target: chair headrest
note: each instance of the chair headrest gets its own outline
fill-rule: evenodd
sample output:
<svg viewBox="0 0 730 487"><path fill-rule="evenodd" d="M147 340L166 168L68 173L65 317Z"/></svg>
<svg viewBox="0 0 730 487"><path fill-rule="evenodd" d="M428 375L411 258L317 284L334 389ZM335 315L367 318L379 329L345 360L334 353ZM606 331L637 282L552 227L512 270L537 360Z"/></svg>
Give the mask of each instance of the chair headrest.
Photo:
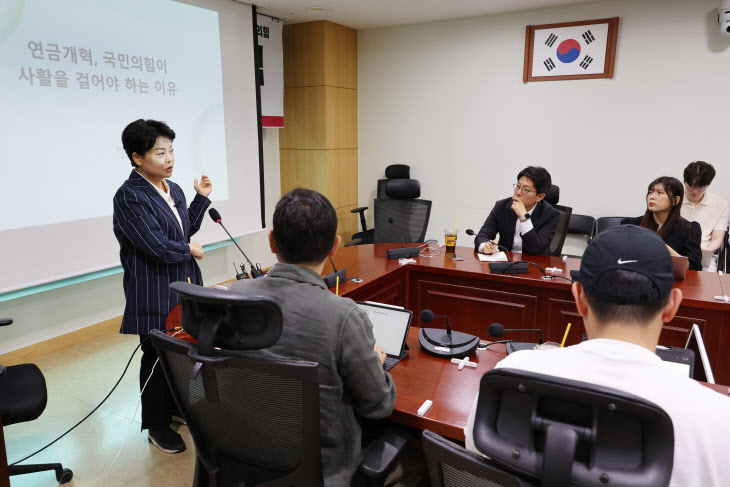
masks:
<svg viewBox="0 0 730 487"><path fill-rule="evenodd" d="M559 201L560 193L560 188L556 185L552 185L546 192L544 200L551 204L553 206L557 205Z"/></svg>
<svg viewBox="0 0 730 487"><path fill-rule="evenodd" d="M419 198L421 193L420 190L420 183L418 180L410 179L395 179L393 180L389 180L385 185L385 192L388 197L400 199L412 199Z"/></svg>
<svg viewBox="0 0 730 487"><path fill-rule="evenodd" d="M410 166L403 164L393 164L386 167L385 174L388 179L410 179Z"/></svg>
<svg viewBox="0 0 730 487"><path fill-rule="evenodd" d="M212 289L184 282L175 282L170 285L170 289L181 297L182 313L181 321L184 330L194 338L198 340L201 353L209 352L211 347L217 347L229 350L253 350L271 347L277 342L281 335L283 326L283 316L278 303L272 298L266 296L242 294L220 289Z"/></svg>

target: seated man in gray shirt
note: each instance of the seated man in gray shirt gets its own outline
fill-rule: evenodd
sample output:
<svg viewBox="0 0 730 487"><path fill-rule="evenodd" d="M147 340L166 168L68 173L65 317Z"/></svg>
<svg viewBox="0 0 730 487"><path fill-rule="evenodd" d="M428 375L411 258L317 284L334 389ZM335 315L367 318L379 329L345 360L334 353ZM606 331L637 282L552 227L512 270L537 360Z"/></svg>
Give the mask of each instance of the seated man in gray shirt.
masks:
<svg viewBox="0 0 730 487"><path fill-rule="evenodd" d="M336 233L338 219L334 208L324 196L312 190L296 189L281 198L276 207L273 218L273 228L268 235L271 249L279 261L264 278L237 281L230 291L276 297L283 313L283 331L279 340L273 347L255 352L270 358L305 360L319 363L321 420L320 425L321 453L325 486L348 486L361 460L361 431L358 416L371 419L385 418L391 414L395 403L396 393L392 378L382 367L386 355L375 344L371 323L365 313L350 299L340 297L329 291L321 276L326 260L335 254L342 239Z"/></svg>

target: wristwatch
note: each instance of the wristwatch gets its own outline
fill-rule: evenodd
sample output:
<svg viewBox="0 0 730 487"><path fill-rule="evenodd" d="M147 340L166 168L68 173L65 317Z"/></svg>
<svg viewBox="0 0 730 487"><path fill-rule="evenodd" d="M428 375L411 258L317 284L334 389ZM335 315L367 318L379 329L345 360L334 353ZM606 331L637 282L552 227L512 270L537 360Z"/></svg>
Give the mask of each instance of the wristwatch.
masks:
<svg viewBox="0 0 730 487"><path fill-rule="evenodd" d="M520 222L525 222L531 218L531 215L529 213L525 213L525 214L523 218L524 219L520 219Z"/></svg>

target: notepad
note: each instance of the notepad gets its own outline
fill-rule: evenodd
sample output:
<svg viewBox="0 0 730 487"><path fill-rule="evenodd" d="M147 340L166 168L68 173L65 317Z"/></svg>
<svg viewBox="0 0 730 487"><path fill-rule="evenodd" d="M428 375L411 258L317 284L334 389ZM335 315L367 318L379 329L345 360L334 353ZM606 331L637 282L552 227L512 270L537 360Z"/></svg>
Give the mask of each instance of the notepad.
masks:
<svg viewBox="0 0 730 487"><path fill-rule="evenodd" d="M493 254L489 254L477 253L478 257L481 262L504 262L508 261L507 257L505 253L501 251Z"/></svg>

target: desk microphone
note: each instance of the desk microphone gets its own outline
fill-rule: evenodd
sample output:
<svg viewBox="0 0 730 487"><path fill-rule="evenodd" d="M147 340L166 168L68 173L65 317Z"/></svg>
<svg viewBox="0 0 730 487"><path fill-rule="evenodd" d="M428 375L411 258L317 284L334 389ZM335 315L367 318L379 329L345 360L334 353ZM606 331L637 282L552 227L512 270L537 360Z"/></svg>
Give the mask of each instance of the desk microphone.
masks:
<svg viewBox="0 0 730 487"><path fill-rule="evenodd" d="M490 336L497 338L501 337L506 332L539 332L539 344L543 344L543 332L539 329L505 329L503 325L499 323L492 323L487 330ZM535 345L534 343L528 343L518 342L514 340L506 340L501 343L507 343L506 348L508 354L516 351L525 350L530 350L534 349Z"/></svg>
<svg viewBox="0 0 730 487"><path fill-rule="evenodd" d="M230 233L222 223L222 219L220 213L214 208L210 208L208 212L211 218L223 228L229 236L232 241L243 255L246 260L249 264L251 269L251 277L254 278L263 277L264 275L260 269L253 265L244 252L235 240Z"/></svg>
<svg viewBox="0 0 730 487"><path fill-rule="evenodd" d="M503 251L507 253L508 262L511 262L512 260L511 252L505 247L497 243L493 242L498 248L498 249ZM466 232L467 235L474 236L476 235L474 231L471 229L467 229Z"/></svg>
<svg viewBox="0 0 730 487"><path fill-rule="evenodd" d="M420 247L406 247L404 239L402 234L399 230L395 230L399 233L402 243L402 248L398 249L391 249L387 250L388 259L412 258L420 256ZM393 224L395 220L391 217L387 218L389 224Z"/></svg>
<svg viewBox="0 0 730 487"><path fill-rule="evenodd" d="M346 279L346 270L347 269L343 268L339 270L336 268L332 258L329 258L333 268L333 272L323 277L326 285L329 288L335 287L337 284L337 279L339 276L339 282L344 283Z"/></svg>
<svg viewBox="0 0 730 487"><path fill-rule="evenodd" d="M445 318L447 323L446 334L443 329L427 328L421 328L419 332L419 342L422 349L428 353L438 357L447 358L458 358L467 357L474 353L479 343L479 338L473 335L468 334L452 330L447 316L437 316L431 310L425 309L420 314L421 320L426 323L430 323L434 318Z"/></svg>

